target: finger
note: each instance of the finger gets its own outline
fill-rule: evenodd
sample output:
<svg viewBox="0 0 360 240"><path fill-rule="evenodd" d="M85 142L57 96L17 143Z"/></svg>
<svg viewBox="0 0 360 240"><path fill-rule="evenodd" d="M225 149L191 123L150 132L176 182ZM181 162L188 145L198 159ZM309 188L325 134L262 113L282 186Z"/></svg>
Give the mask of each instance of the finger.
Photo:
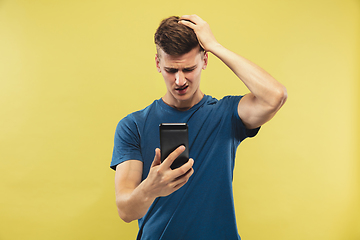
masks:
<svg viewBox="0 0 360 240"><path fill-rule="evenodd" d="M161 164L161 156L160 149L158 148L155 149L155 154L154 159L152 163L151 167L157 166Z"/></svg>
<svg viewBox="0 0 360 240"><path fill-rule="evenodd" d="M171 165L178 156L185 150L185 146L181 145L183 146L180 146L171 153L169 155L162 163L162 167L166 169L170 168Z"/></svg>
<svg viewBox="0 0 360 240"><path fill-rule="evenodd" d="M196 15L184 15L180 17L180 19L179 23L185 24L184 25L194 29L196 26L197 25L199 24L202 19Z"/></svg>
<svg viewBox="0 0 360 240"><path fill-rule="evenodd" d="M179 23L184 25L190 28L194 29L196 26L197 25L192 22L188 20L180 20Z"/></svg>
<svg viewBox="0 0 360 240"><path fill-rule="evenodd" d="M193 166L194 162L194 160L190 158L189 161L180 167L178 168L173 170L173 173L176 179L181 178L187 174L188 174L189 170L191 170Z"/></svg>
<svg viewBox="0 0 360 240"><path fill-rule="evenodd" d="M194 172L194 170L192 167L187 173L173 181L172 185L174 188L178 188L180 185L180 187L186 184Z"/></svg>
<svg viewBox="0 0 360 240"><path fill-rule="evenodd" d="M198 21L202 19L198 16L194 14L192 15L184 15L180 17L180 20L185 20L193 22L195 24L197 24Z"/></svg>

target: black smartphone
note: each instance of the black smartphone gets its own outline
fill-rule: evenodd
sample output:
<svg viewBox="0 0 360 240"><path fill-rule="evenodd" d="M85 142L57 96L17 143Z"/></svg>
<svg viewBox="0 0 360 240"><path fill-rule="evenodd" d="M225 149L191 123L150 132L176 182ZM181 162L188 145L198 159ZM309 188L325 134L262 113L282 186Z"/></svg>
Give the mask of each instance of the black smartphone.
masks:
<svg viewBox="0 0 360 240"><path fill-rule="evenodd" d="M185 151L180 154L174 161L171 166L171 169L175 169L179 167L188 162L189 158L188 130L188 127L186 123L163 123L159 125L160 133L161 160L162 163L168 156L171 153L177 148L182 145L186 146L185 147Z"/></svg>

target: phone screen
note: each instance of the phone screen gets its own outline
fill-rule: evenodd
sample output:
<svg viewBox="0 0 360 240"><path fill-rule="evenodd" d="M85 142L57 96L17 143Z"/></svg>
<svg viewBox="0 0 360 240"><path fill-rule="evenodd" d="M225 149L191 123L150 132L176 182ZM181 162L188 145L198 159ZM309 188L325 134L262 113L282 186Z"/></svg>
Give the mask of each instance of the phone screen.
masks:
<svg viewBox="0 0 360 240"><path fill-rule="evenodd" d="M186 123L163 123L159 125L160 133L161 160L162 163L168 156L171 153L177 148L182 145L184 145L185 149L183 153L175 159L171 166L171 169L175 169L181 166L186 163L189 159L189 155L188 132L188 127Z"/></svg>

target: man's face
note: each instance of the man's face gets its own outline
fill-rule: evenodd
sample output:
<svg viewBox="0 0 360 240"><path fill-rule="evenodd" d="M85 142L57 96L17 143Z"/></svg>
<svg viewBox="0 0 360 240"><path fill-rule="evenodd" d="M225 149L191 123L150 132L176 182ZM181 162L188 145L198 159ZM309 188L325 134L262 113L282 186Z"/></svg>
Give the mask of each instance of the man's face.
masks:
<svg viewBox="0 0 360 240"><path fill-rule="evenodd" d="M162 49L158 48L158 53L155 58L158 71L162 73L167 88L167 92L163 99L168 104L177 108L190 108L202 99L203 95L199 88L200 85L201 71L206 68L208 57L207 53L200 52L199 47L195 47L190 52L180 56L172 56L165 53Z"/></svg>

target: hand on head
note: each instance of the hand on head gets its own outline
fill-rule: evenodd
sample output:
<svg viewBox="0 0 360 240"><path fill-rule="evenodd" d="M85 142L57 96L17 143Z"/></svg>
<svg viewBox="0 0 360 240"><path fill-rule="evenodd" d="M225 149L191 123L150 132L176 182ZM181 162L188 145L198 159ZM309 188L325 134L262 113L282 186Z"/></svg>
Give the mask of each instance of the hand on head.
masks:
<svg viewBox="0 0 360 240"><path fill-rule="evenodd" d="M180 19L179 23L184 25L194 30L195 33L201 46L205 51L212 52L213 47L214 47L219 44L215 38L210 28L209 24L198 16L196 15L184 15L180 17Z"/></svg>

